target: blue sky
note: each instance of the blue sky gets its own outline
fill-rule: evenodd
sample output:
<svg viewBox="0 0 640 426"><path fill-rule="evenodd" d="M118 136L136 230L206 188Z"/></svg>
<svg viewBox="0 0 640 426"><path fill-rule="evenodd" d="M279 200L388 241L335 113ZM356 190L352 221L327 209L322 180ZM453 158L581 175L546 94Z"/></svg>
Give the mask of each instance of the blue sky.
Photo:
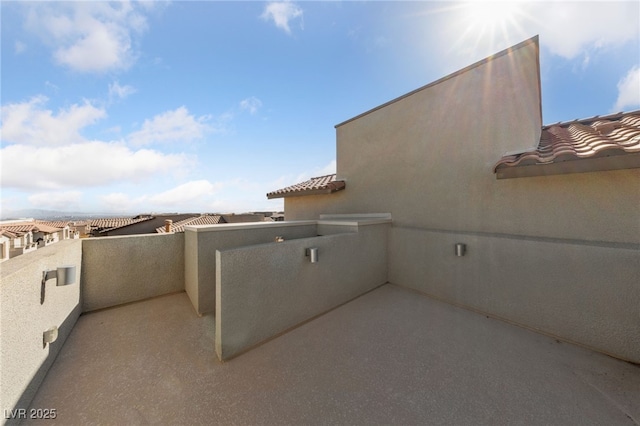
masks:
<svg viewBox="0 0 640 426"><path fill-rule="evenodd" d="M173 212L239 212L283 209L283 200L267 200L265 193L316 176L335 172L335 125L361 113L535 35L540 35L543 118L545 124L640 108L640 2L511 2L507 3L401 2L216 2L212 1L136 2L1 2L1 209L33 208L110 213Z"/></svg>

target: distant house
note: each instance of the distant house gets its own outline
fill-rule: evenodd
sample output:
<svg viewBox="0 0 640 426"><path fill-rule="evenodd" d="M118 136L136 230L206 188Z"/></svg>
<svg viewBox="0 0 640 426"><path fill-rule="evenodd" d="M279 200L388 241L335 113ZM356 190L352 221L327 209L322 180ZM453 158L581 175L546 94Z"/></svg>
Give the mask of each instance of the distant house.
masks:
<svg viewBox="0 0 640 426"><path fill-rule="evenodd" d="M60 229L47 226L48 225L38 225L32 220L19 220L17 221L3 221L0 225L0 229L5 237L9 238L9 257L12 258L35 250L39 247L43 247L59 240L58 233Z"/></svg>
<svg viewBox="0 0 640 426"><path fill-rule="evenodd" d="M185 226L194 225L212 225L216 224L225 223L225 222L221 215L211 214L205 214L201 215L190 217L177 222L165 223L165 226L160 227L156 228L156 233L180 233L184 232Z"/></svg>
<svg viewBox="0 0 640 426"><path fill-rule="evenodd" d="M265 215L261 213L243 213L241 214L221 214L223 220L224 221L220 223L239 223L256 222L260 222L265 221Z"/></svg>
<svg viewBox="0 0 640 426"><path fill-rule="evenodd" d="M10 248L12 239L16 236L8 231L0 229L0 262L10 259Z"/></svg>
<svg viewBox="0 0 640 426"><path fill-rule="evenodd" d="M108 218L94 219L89 222L90 234L95 237L99 236L120 235L146 233L148 232L138 232L139 230L133 228L132 225L151 220L153 216L147 216L143 217L130 218L126 217Z"/></svg>
<svg viewBox="0 0 640 426"><path fill-rule="evenodd" d="M183 213L181 214L149 214L139 215L132 218L115 218L95 219L90 222L91 232L91 236L100 236L131 235L148 234L155 233L157 228L163 226L166 220L170 220L173 222L177 222L198 216L192 213Z"/></svg>
<svg viewBox="0 0 640 426"><path fill-rule="evenodd" d="M38 224L45 225L55 228L57 228L61 230L58 236L60 240L73 239L79 238L79 233L76 229L72 221L53 221L38 220L34 221Z"/></svg>

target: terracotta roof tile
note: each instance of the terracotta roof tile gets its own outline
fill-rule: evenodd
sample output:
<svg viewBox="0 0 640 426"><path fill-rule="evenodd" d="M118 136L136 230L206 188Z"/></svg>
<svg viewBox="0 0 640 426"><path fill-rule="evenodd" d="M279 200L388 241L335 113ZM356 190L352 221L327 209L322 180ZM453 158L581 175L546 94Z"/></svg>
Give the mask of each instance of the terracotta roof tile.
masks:
<svg viewBox="0 0 640 426"><path fill-rule="evenodd" d="M18 235L22 235L29 232L37 232L52 233L60 231L61 229L57 227L50 226L46 224L33 222L29 221L30 222L17 222L9 224L0 225L0 228L8 231L14 234Z"/></svg>
<svg viewBox="0 0 640 426"><path fill-rule="evenodd" d="M332 174L313 178L301 183L300 183L268 193L267 196L269 199L278 198L282 198L292 196L297 196L323 194L327 194L339 191L345 189L346 183L342 180L337 180L336 174Z"/></svg>
<svg viewBox="0 0 640 426"><path fill-rule="evenodd" d="M177 233L184 232L185 226L198 225L209 225L223 223L221 215L201 215L179 221L172 224L172 232ZM156 233L166 233L165 227L164 226L156 228Z"/></svg>
<svg viewBox="0 0 640 426"><path fill-rule="evenodd" d="M640 153L640 111L625 113L620 113L604 117L596 117L551 125L543 127L539 144L536 148L518 153L506 155L499 160L494 167L495 173L506 168L548 164L585 159L592 159L611 156ZM581 169L577 171L589 171ZM639 161L637 167L640 167Z"/></svg>
<svg viewBox="0 0 640 426"><path fill-rule="evenodd" d="M149 220L154 217L148 216L150 217L134 218L115 218L95 219L90 221L91 228L97 228L103 230L110 230L118 228Z"/></svg>
<svg viewBox="0 0 640 426"><path fill-rule="evenodd" d="M71 221L52 221L40 220L36 220L37 225L38 224L42 224L61 229L71 224Z"/></svg>
<svg viewBox="0 0 640 426"><path fill-rule="evenodd" d="M1 230L0 228L0 236L5 236L12 239L15 238L17 238L19 235L10 231L6 229L2 228Z"/></svg>

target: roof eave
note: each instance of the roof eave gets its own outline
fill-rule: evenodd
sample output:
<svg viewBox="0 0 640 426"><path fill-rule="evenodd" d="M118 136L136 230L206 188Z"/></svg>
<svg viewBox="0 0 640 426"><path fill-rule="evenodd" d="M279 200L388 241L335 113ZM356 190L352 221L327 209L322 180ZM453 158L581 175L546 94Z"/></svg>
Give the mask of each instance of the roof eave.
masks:
<svg viewBox="0 0 640 426"><path fill-rule="evenodd" d="M497 179L505 179L527 177L567 174L626 169L640 168L640 152L635 153L627 153L623 155L612 155L594 158L590 158L582 159L578 158L569 160L544 164L514 165L516 166L502 165L498 166L495 171Z"/></svg>
<svg viewBox="0 0 640 426"><path fill-rule="evenodd" d="M271 199L282 198L315 195L329 194L337 192L345 189L346 185L344 181L334 181L326 188L306 190L286 192L287 193L268 193L266 198Z"/></svg>

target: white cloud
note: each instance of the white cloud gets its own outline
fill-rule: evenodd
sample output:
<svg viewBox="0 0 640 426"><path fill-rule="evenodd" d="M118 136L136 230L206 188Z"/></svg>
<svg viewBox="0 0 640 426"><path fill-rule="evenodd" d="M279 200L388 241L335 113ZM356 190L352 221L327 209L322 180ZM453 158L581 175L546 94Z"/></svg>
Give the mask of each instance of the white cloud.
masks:
<svg viewBox="0 0 640 426"><path fill-rule="evenodd" d="M127 195L123 193L111 193L99 197L104 207L102 207L108 211L121 212L130 212L135 206L136 202Z"/></svg>
<svg viewBox="0 0 640 426"><path fill-rule="evenodd" d="M251 114L255 114L260 107L262 106L262 102L258 98L254 97L250 97L246 99L245 99L240 102L240 108L247 111Z"/></svg>
<svg viewBox="0 0 640 426"><path fill-rule="evenodd" d="M16 41L14 45L14 50L16 54L18 54L23 53L26 49L27 48L26 44L20 41Z"/></svg>
<svg viewBox="0 0 640 426"><path fill-rule="evenodd" d="M191 164L191 159L183 154L165 154L152 150L143 149L135 151L118 142L107 142L93 141L52 148L23 145L11 145L0 150L1 177L3 188L37 189L54 190L68 188L97 186L117 182L145 181L158 174L177 173Z"/></svg>
<svg viewBox="0 0 640 426"><path fill-rule="evenodd" d="M66 109L60 109L56 115L50 110L43 108L48 99L43 96L37 96L26 102L5 105L1 109L2 122L0 131L3 143L16 143L43 146L70 144L83 141L79 131L85 127L93 124L100 119L106 117L105 109L97 108L87 101L81 105L75 104Z"/></svg>
<svg viewBox="0 0 640 426"><path fill-rule="evenodd" d="M542 48L547 50L553 55L571 60L579 58L582 68L587 67L592 61L594 54L601 50L617 47L640 37L640 7L638 2L553 2L539 1L485 2L479 1L459 4L454 3L449 7L442 9L442 13L454 13L436 21L433 27L437 28L435 36L451 42L435 46L436 55L448 58L443 64L446 72L454 70L506 48L538 34ZM426 26L415 37L434 37L433 28Z"/></svg>
<svg viewBox="0 0 640 426"><path fill-rule="evenodd" d="M127 2L67 2L46 2L42 3L30 3L26 28L38 34L44 41L52 47L54 59L60 64L81 72L102 72L127 68L133 63L135 56L132 39L134 35L143 33L147 27L146 19L139 11L138 4Z"/></svg>
<svg viewBox="0 0 640 426"><path fill-rule="evenodd" d="M197 117L190 115L186 107L182 106L175 110L165 112L156 116L152 119L148 119L144 122L141 130L131 133L128 137L129 141L135 145L146 145L158 142L186 142L202 138L208 132L214 130L207 122L212 118L208 115Z"/></svg>
<svg viewBox="0 0 640 426"><path fill-rule="evenodd" d="M535 23L541 27L540 33L542 38L541 42L554 54L570 59L585 54L590 50L619 45L638 37L640 32L638 15L639 11L637 2L624 2L612 4L605 2L547 2L533 4L532 16L536 18Z"/></svg>
<svg viewBox="0 0 640 426"><path fill-rule="evenodd" d="M136 90L134 87L127 85L121 86L118 81L114 81L113 83L109 84L109 98L112 99L114 98L123 99L136 92Z"/></svg>
<svg viewBox="0 0 640 426"><path fill-rule="evenodd" d="M288 34L291 34L291 29L289 25L290 21L297 19L303 20L303 12L301 8L292 2L285 1L283 2L271 2L267 4L261 16L261 18L267 21L272 20L277 27L283 30ZM301 29L302 27L302 21L301 23Z"/></svg>
<svg viewBox="0 0 640 426"><path fill-rule="evenodd" d="M187 204L200 204L220 189L222 184L213 184L207 180L198 180L186 183L161 193L149 197L148 201L158 206L165 206L170 207L183 206Z"/></svg>
<svg viewBox="0 0 640 426"><path fill-rule="evenodd" d="M613 108L615 112L634 109L640 107L640 66L637 65L628 71L625 77L620 80L617 85L618 91L618 97Z"/></svg>
<svg viewBox="0 0 640 426"><path fill-rule="evenodd" d="M68 211L79 207L82 197L82 193L79 191L57 191L55 192L42 192L31 195L28 197L28 201L32 204L34 208L59 210Z"/></svg>

